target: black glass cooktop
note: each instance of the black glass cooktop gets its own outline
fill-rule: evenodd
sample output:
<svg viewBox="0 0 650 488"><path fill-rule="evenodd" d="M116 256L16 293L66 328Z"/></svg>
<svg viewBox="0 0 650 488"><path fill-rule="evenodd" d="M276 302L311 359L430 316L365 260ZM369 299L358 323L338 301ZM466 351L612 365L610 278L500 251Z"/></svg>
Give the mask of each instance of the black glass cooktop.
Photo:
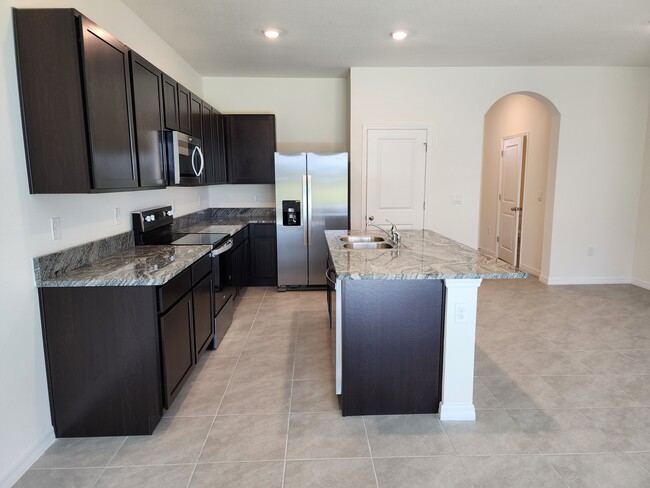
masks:
<svg viewBox="0 0 650 488"><path fill-rule="evenodd" d="M201 234L176 234L173 236L174 240L169 244L174 245L209 245L216 246L230 237L230 235L225 233L203 233Z"/></svg>

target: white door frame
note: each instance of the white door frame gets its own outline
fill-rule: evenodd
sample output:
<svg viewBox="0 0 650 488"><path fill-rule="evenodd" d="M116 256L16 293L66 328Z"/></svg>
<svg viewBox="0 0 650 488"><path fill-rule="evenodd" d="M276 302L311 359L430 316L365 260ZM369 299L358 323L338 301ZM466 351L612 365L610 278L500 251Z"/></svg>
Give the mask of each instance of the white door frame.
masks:
<svg viewBox="0 0 650 488"><path fill-rule="evenodd" d="M497 239L500 235L500 224L501 198L498 197L502 194L503 162L503 148L505 140L519 137L523 137L522 159L520 191L520 206L523 206L523 202L526 189L525 174L529 142L529 131L528 131L501 137L501 151L499 171L499 180L497 191L497 206L496 223L495 227L496 231L494 239L495 251L496 260L499 258L499 243ZM524 238L524 213L520 213L518 220L521 226L518 230L521 236L514 259L515 263L521 265L521 253L523 248Z"/></svg>
<svg viewBox="0 0 650 488"><path fill-rule="evenodd" d="M429 189L432 176L431 150L432 144L431 140L432 126L424 124L401 123L388 123L384 124L363 124L362 128L363 146L362 150L361 181L362 186L361 191L361 210L360 221L364 227L367 220L367 202L368 150L368 131L373 129L392 130L427 130L427 147L425 163L425 187L424 196L425 200L424 219L424 228L427 225L430 205L425 204L429 201Z"/></svg>

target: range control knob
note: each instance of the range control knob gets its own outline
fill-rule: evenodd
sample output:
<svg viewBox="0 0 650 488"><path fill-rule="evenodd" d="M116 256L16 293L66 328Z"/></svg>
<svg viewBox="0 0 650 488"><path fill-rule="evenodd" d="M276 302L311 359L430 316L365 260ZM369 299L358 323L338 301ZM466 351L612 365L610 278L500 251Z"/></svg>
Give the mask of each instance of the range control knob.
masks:
<svg viewBox="0 0 650 488"><path fill-rule="evenodd" d="M169 210L165 213L169 216L173 216L174 214L173 210Z"/></svg>
<svg viewBox="0 0 650 488"><path fill-rule="evenodd" d="M145 221L147 222L151 222L155 220L155 216L153 215L148 215L145 217Z"/></svg>

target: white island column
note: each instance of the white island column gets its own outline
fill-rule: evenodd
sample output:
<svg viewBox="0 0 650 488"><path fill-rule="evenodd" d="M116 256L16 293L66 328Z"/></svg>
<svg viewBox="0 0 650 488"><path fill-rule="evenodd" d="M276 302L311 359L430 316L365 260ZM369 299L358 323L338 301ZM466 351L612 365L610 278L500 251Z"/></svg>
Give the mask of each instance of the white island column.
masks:
<svg viewBox="0 0 650 488"><path fill-rule="evenodd" d="M444 323L444 335L442 385L442 391L439 414L441 420L475 420L476 416L473 397L474 363L477 301L477 292L482 280L478 279L444 279L446 289Z"/></svg>

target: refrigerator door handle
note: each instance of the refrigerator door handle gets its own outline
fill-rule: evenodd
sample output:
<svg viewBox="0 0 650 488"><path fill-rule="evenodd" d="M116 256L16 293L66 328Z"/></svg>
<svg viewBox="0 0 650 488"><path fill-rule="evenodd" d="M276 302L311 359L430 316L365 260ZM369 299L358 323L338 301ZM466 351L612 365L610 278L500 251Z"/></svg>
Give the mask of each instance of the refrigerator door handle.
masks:
<svg viewBox="0 0 650 488"><path fill-rule="evenodd" d="M308 228L308 233L307 242L310 246L312 242L312 197L313 199L312 190L312 175L307 175L307 192L308 200L307 198Z"/></svg>
<svg viewBox="0 0 650 488"><path fill-rule="evenodd" d="M305 215L302 216L304 231L304 235L303 237L305 246L309 245L307 229L309 222L310 217L310 213L309 208L304 208L307 201L307 175L302 174L302 205L305 210Z"/></svg>

